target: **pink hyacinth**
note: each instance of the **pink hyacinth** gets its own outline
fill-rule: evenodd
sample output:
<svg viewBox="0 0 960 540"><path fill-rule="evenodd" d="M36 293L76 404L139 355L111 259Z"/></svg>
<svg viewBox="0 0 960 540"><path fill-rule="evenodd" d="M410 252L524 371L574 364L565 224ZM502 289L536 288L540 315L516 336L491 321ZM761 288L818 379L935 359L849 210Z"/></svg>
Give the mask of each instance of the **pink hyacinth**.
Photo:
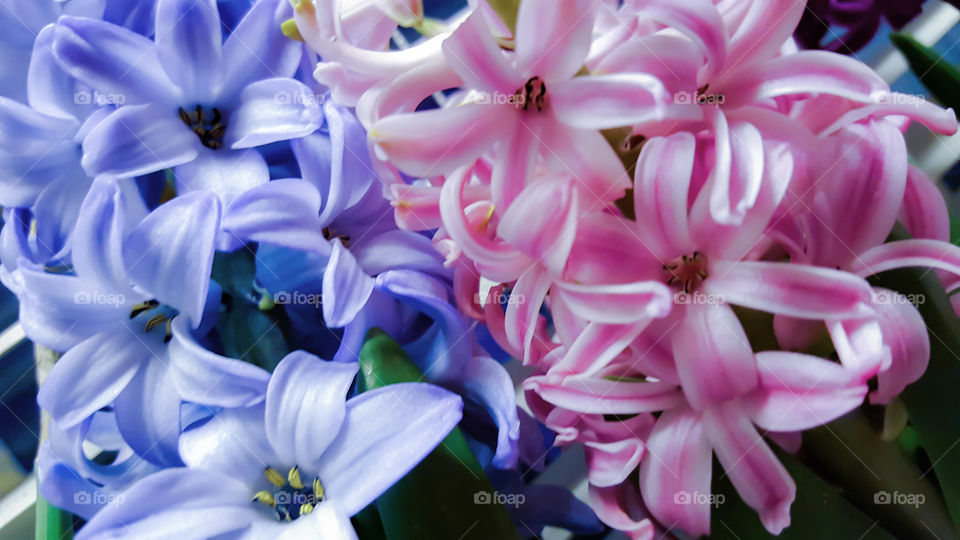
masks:
<svg viewBox="0 0 960 540"><path fill-rule="evenodd" d="M603 521L635 538L651 538L676 526L693 535L710 533L710 499L685 500L685 494L710 495L714 454L742 498L774 535L789 525L796 486L767 441L795 452L801 431L825 424L860 406L874 381L871 403L887 404L926 369L930 347L922 317L904 296L871 286L865 279L888 269L919 266L935 269L949 291L960 288L960 248L949 244L946 208L934 185L908 164L903 132L913 120L940 134L956 132L954 112L926 103L904 105L877 74L854 59L823 51L798 51L791 38L805 6L795 1L521 0L513 34L483 0L442 34L402 52L383 49L397 16L370 42L350 34L351 16L334 0L315 0L296 9L299 31L322 58L317 77L334 88L333 98L356 105L398 223L402 228L429 231L454 272L455 294L462 312L486 324L497 343L535 371L524 383L526 402L536 417L557 434L556 445L584 444L592 506ZM807 355L809 345L825 335L834 346L836 359ZM758 332L774 333L782 350L754 350L750 340ZM916 239L884 243L898 219ZM381 14L417 3L373 2ZM639 149L631 178L620 159ZM769 328L745 320L746 312L759 313ZM446 91L437 108L423 107L427 99ZM502 305L494 299L507 294L519 300Z"/></svg>

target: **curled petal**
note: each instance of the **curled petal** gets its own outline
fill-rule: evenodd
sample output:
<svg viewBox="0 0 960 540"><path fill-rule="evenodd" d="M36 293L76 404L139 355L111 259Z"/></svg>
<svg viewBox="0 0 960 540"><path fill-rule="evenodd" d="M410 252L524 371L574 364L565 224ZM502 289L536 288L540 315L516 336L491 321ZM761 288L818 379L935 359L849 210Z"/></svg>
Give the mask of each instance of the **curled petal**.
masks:
<svg viewBox="0 0 960 540"><path fill-rule="evenodd" d="M663 116L662 104L667 100L666 91L661 82L649 75L642 73L620 73L614 74L577 77L553 86L549 89L550 93L550 105L559 120L567 125L587 129L606 129L624 126L632 126L661 120Z"/></svg>
<svg viewBox="0 0 960 540"><path fill-rule="evenodd" d="M872 248L862 253L850 265L849 270L857 275L865 277L877 274L891 269L909 267L922 267L938 269L956 275L960 274L960 247L949 243L935 240L919 239L910 239L891 242Z"/></svg>
<svg viewBox="0 0 960 540"><path fill-rule="evenodd" d="M717 457L743 501L757 511L764 526L772 534L778 534L790 524L790 507L796 495L796 486L789 474L760 436L748 417L740 411L736 402L703 412L703 429L713 447Z"/></svg>
<svg viewBox="0 0 960 540"><path fill-rule="evenodd" d="M620 381L597 378L537 376L528 378L524 385L524 389L533 390L545 400L566 409L583 413L602 414L632 414L668 410L682 403L684 397L675 385L661 382L646 382Z"/></svg>
<svg viewBox="0 0 960 540"><path fill-rule="evenodd" d="M860 405L868 389L855 372L828 360L802 354L777 351L768 351L757 354L760 377L760 385L756 392L746 400L748 413L757 427L778 432L803 430L826 424Z"/></svg>
<svg viewBox="0 0 960 540"><path fill-rule="evenodd" d="M868 283L851 273L805 265L763 262L727 262L723 261L710 264L710 275L703 283L704 291L723 298L728 303L793 317L818 319L848 317L855 318L872 315L872 291Z"/></svg>

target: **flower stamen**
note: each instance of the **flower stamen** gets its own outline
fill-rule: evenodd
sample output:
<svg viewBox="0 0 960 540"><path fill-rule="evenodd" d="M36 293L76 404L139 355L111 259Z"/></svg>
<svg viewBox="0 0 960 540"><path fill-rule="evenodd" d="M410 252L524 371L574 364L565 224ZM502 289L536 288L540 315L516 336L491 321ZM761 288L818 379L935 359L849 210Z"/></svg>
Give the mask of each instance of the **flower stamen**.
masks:
<svg viewBox="0 0 960 540"><path fill-rule="evenodd" d="M181 120L187 126L199 137L202 144L207 147L213 149L217 149L223 147L223 138L226 128L222 121L222 115L219 109L214 107L210 109L212 114L208 122L205 110L201 105L196 105L195 111L191 114L182 108L178 108L178 113Z"/></svg>
<svg viewBox="0 0 960 540"><path fill-rule="evenodd" d="M541 78L536 76L531 78L519 89L514 93L515 103L524 110L528 110L531 104L536 107L536 111L542 111L544 107L547 93L546 85Z"/></svg>
<svg viewBox="0 0 960 540"><path fill-rule="evenodd" d="M708 277L706 258L699 252L694 251L692 254L680 256L681 257L663 265L667 284L671 286L680 286L680 290L685 293L692 293L700 283Z"/></svg>

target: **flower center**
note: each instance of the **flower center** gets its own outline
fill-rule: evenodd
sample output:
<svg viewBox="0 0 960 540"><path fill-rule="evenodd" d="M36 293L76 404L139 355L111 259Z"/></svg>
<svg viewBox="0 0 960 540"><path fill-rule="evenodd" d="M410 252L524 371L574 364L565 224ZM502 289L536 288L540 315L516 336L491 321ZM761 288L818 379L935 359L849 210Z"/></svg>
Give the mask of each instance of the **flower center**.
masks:
<svg viewBox="0 0 960 540"><path fill-rule="evenodd" d="M258 502L274 508L277 521L293 521L304 515L311 513L316 505L325 499L325 492L319 478L315 477L311 485L305 485L302 481L298 466L294 466L289 471L286 479L275 469L268 467L264 469L264 474L267 479L275 488L272 492L267 490L258 491L253 497L252 502Z"/></svg>
<svg viewBox="0 0 960 540"><path fill-rule="evenodd" d="M164 343L168 343L172 337L172 332L171 325L176 313L169 308L160 304L157 299L153 299L134 305L131 309L129 317L132 320L144 314L150 314L150 317L145 320L144 329L148 333L162 325L165 330L164 339Z"/></svg>
<svg viewBox="0 0 960 540"><path fill-rule="evenodd" d="M335 238L340 238L343 247L348 247L350 242L351 237L347 235L340 234L333 230L329 227L327 227L322 230L323 237L327 240L331 240Z"/></svg>
<svg viewBox="0 0 960 540"><path fill-rule="evenodd" d="M537 111L542 111L544 107L547 94L547 90L544 81L536 76L529 79L524 86L518 89L514 95L516 105L526 111L531 107L535 107Z"/></svg>
<svg viewBox="0 0 960 540"><path fill-rule="evenodd" d="M693 292L699 285L702 281L708 277L707 268L707 259L700 253L695 251L691 254L682 256L664 265L663 268L667 284L673 286L678 286L680 291L687 293Z"/></svg>
<svg viewBox="0 0 960 540"><path fill-rule="evenodd" d="M217 149L223 147L223 138L226 128L224 124L221 112L215 107L210 109L209 116L202 105L196 105L195 109L193 113L189 113L183 108L178 108L178 113L180 118L199 138L202 144L207 147L213 149Z"/></svg>

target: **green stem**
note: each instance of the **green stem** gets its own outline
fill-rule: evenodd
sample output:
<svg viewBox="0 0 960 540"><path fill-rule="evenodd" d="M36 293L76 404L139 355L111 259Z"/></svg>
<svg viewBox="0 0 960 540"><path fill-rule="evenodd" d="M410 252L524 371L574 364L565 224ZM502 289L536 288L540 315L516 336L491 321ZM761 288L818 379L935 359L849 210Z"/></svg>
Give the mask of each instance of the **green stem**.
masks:
<svg viewBox="0 0 960 540"><path fill-rule="evenodd" d="M510 31L515 34L516 29L517 17L519 6L519 0L488 0L488 3L501 19Z"/></svg>
<svg viewBox="0 0 960 540"><path fill-rule="evenodd" d="M949 512L939 492L914 464L905 457L895 442L884 442L862 411L857 410L827 425L803 433L803 450L823 472L844 489L846 497L865 513L880 522L881 526L900 538L925 538L932 535L942 539L958 537L950 519Z"/></svg>
<svg viewBox="0 0 960 540"><path fill-rule="evenodd" d="M69 540L73 538L73 527L72 518L70 514L57 508L44 498L38 492L35 508L35 540Z"/></svg>

